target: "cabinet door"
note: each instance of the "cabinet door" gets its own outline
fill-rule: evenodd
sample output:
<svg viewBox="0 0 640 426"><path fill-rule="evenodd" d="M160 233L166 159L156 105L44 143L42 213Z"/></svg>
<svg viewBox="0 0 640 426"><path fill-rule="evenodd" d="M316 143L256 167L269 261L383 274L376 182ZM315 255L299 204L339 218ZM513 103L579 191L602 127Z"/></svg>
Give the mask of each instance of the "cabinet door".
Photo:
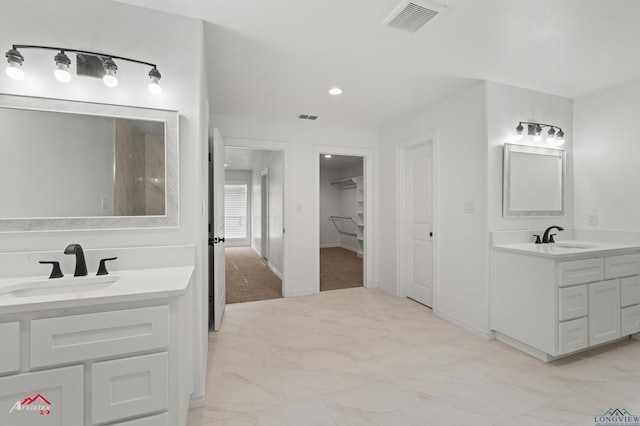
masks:
<svg viewBox="0 0 640 426"><path fill-rule="evenodd" d="M625 336L636 333L640 332L640 305L636 305L621 309L621 336Z"/></svg>
<svg viewBox="0 0 640 426"><path fill-rule="evenodd" d="M640 276L636 275L631 277L623 278L621 280L621 306L624 307L633 305L640 304Z"/></svg>
<svg viewBox="0 0 640 426"><path fill-rule="evenodd" d="M620 287L619 280L611 280L597 283L589 284L589 310L588 314L589 322L589 344L591 346L610 341L620 337Z"/></svg>
<svg viewBox="0 0 640 426"><path fill-rule="evenodd" d="M562 321L583 317L587 315L588 306L587 297L588 293L586 285L581 285L579 286L568 287L559 289L559 320Z"/></svg>
<svg viewBox="0 0 640 426"><path fill-rule="evenodd" d="M12 373L19 371L20 367L19 357L20 339L20 324L17 322L13 322L9 323L0 323L0 374Z"/></svg>
<svg viewBox="0 0 640 426"><path fill-rule="evenodd" d="M34 426L38 425L55 426L84 426L84 367L80 365L69 367L21 374L0 378L0 425L7 426Z"/></svg>
<svg viewBox="0 0 640 426"><path fill-rule="evenodd" d="M565 322L559 324L559 353L560 355L569 353L586 348L588 345L588 322L585 317Z"/></svg>

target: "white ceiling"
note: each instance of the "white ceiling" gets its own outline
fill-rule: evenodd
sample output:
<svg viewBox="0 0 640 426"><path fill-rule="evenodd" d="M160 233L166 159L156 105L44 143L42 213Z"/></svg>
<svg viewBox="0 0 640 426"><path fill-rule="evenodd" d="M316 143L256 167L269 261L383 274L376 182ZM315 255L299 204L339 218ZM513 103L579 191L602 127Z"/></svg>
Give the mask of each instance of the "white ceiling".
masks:
<svg viewBox="0 0 640 426"><path fill-rule="evenodd" d="M300 114L319 115L318 122L373 127L400 119L462 89L477 80L488 80L573 98L637 79L640 75L640 55L635 54L640 36L640 0L441 0L449 9L438 20L413 34L379 25L401 0L119 0L124 2L205 20L205 40L212 112L280 119L293 119ZM326 91L335 84L345 91L340 97L330 97Z"/></svg>

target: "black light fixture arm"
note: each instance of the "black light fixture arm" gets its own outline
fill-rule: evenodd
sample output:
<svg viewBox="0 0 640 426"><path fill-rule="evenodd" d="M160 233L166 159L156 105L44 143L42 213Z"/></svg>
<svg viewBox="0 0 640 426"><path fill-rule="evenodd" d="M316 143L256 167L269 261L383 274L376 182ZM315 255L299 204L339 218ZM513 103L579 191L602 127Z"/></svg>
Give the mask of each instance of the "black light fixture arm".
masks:
<svg viewBox="0 0 640 426"><path fill-rule="evenodd" d="M559 126L555 125L547 124L543 123L531 122L521 121L520 123L519 121L519 126L522 126L524 124L535 126L540 126L541 128L545 127L549 127L557 130L560 131L562 130Z"/></svg>
<svg viewBox="0 0 640 426"><path fill-rule="evenodd" d="M157 69L157 65L152 63L129 58L90 51L58 47L47 46L29 45L19 45L15 44L11 46L13 50L24 49L40 49L60 51L82 54L94 55L103 58L108 58L127 61L131 62L146 65Z"/></svg>

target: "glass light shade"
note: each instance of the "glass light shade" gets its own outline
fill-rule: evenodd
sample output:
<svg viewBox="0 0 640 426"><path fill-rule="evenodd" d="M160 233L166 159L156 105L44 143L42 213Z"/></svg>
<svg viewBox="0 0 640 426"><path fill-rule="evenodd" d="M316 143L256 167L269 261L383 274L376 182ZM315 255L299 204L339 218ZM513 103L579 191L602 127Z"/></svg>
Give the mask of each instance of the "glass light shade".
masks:
<svg viewBox="0 0 640 426"><path fill-rule="evenodd" d="M54 75L57 80L64 83L69 82L71 79L71 75L68 70L69 66L65 64L61 63L57 63L57 68L54 72Z"/></svg>
<svg viewBox="0 0 640 426"><path fill-rule="evenodd" d="M514 137L515 140L517 141L521 141L523 138L524 137L522 133L517 133Z"/></svg>
<svg viewBox="0 0 640 426"><path fill-rule="evenodd" d="M542 140L542 136L539 134L538 134L534 136L533 139L534 142L540 142Z"/></svg>
<svg viewBox="0 0 640 426"><path fill-rule="evenodd" d="M153 94L157 94L161 93L162 88L159 84L159 79L154 77L151 77L151 81L148 85L148 87L149 91Z"/></svg>
<svg viewBox="0 0 640 426"><path fill-rule="evenodd" d="M105 74L103 78L103 81L105 85L112 88L117 86L118 85L118 81L114 70L106 70Z"/></svg>
<svg viewBox="0 0 640 426"><path fill-rule="evenodd" d="M546 140L548 142L546 143L553 144L555 141L556 143L556 139L555 136L548 136Z"/></svg>
<svg viewBox="0 0 640 426"><path fill-rule="evenodd" d="M10 60L9 64L6 69L6 74L11 78L15 80L22 80L24 77L24 71L19 63L11 61Z"/></svg>
<svg viewBox="0 0 640 426"><path fill-rule="evenodd" d="M555 142L556 144L556 145L560 146L564 145L565 141L563 137L558 137L560 138L557 138Z"/></svg>

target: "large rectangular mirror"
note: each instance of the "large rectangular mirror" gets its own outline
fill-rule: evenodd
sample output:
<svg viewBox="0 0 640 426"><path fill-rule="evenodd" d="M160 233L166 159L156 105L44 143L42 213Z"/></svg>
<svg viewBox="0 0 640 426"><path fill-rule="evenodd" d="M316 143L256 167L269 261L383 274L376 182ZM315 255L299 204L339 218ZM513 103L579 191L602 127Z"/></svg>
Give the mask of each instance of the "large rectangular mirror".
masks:
<svg viewBox="0 0 640 426"><path fill-rule="evenodd" d="M565 150L560 150L540 147L506 144L504 148L503 199L503 217L512 217L563 216L565 207Z"/></svg>
<svg viewBox="0 0 640 426"><path fill-rule="evenodd" d="M173 227L179 225L178 166L178 112L171 111L0 94L0 218L0 232L12 232L69 229L120 229L150 227Z"/></svg>

